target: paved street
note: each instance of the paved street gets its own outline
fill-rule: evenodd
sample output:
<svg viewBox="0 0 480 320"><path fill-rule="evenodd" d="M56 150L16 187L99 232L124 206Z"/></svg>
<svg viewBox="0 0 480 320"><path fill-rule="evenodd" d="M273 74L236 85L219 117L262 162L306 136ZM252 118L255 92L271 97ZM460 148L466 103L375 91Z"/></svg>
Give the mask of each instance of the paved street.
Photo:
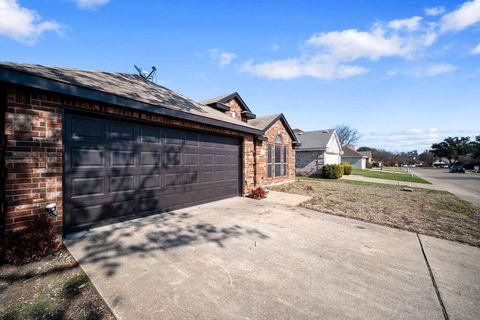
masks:
<svg viewBox="0 0 480 320"><path fill-rule="evenodd" d="M437 186L456 195L461 198L474 204L480 207L480 173L476 174L468 172L466 174L456 173L449 173L447 169L432 169L416 168L412 170L415 174L428 180Z"/></svg>

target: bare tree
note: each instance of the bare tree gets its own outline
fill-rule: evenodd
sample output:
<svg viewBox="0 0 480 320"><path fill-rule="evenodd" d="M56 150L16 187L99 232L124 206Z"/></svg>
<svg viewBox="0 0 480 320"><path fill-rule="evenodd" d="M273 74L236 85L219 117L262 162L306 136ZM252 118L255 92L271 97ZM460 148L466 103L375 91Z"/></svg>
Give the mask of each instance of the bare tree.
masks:
<svg viewBox="0 0 480 320"><path fill-rule="evenodd" d="M343 124L339 125L337 125L336 130L338 136L342 146L345 145L354 145L361 137L361 136L358 130L347 125Z"/></svg>

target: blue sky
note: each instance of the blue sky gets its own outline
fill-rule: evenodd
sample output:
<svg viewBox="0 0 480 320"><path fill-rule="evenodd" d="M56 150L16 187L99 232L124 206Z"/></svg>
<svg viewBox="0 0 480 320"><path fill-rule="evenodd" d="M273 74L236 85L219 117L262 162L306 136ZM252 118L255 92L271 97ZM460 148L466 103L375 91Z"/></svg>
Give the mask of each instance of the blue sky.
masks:
<svg viewBox="0 0 480 320"><path fill-rule="evenodd" d="M159 83L199 101L229 92L238 91L252 110L259 115L283 112L292 126L308 130L330 128L342 123L358 128L363 137L357 146L365 145L399 151L416 149L420 151L449 135L471 136L480 134L480 0L464 1L154 1L80 0L0 0L0 60L119 72L134 72L133 63L148 69L154 64L157 68L157 79Z"/></svg>

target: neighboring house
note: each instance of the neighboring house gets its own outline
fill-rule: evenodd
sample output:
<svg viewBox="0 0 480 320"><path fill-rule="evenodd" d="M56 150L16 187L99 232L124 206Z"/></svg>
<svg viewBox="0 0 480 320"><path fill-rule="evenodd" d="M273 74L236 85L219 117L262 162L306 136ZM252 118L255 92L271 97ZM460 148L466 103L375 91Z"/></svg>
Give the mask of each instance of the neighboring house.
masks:
<svg viewBox="0 0 480 320"><path fill-rule="evenodd" d="M300 146L296 148L296 169L298 174L311 174L317 172L326 164L339 164L341 161L341 155L342 151L340 141L336 132L334 129L305 132L298 130L296 134L298 139L300 142Z"/></svg>
<svg viewBox="0 0 480 320"><path fill-rule="evenodd" d="M364 169L366 168L367 160L367 156L357 151L350 146L342 146L343 154L341 157L341 161L350 163L355 169Z"/></svg>
<svg viewBox="0 0 480 320"><path fill-rule="evenodd" d="M442 158L440 159L435 160L432 164L433 167L439 167L441 168L446 167L450 167L448 159Z"/></svg>
<svg viewBox="0 0 480 320"><path fill-rule="evenodd" d="M373 165L374 160L373 160L372 156L372 152L370 151L357 151L361 154L366 157L366 166L367 168L371 168Z"/></svg>
<svg viewBox="0 0 480 320"><path fill-rule="evenodd" d="M0 187L4 196L0 220L0 228L9 231L23 227L40 214L45 213L46 204L55 203L58 215L53 218L58 231L63 233L143 216L244 194L256 186L294 178L293 162L297 140L282 114L272 118L269 124L247 123L256 118L237 93L222 98L207 105L195 102L171 90L146 80L138 75L92 71L0 62L1 141L6 141L1 167L6 169L6 179L2 179ZM273 175L267 177L271 162ZM271 152L271 160L267 160L266 153Z"/></svg>

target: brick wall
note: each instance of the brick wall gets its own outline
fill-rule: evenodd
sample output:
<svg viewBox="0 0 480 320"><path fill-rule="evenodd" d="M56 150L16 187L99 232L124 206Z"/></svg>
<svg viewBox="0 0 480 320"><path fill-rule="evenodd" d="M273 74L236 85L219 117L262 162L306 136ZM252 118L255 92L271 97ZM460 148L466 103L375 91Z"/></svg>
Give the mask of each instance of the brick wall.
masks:
<svg viewBox="0 0 480 320"><path fill-rule="evenodd" d="M7 93L7 111L5 115L5 133L7 140L5 164L7 171L5 190L7 209L5 213L5 231L23 227L36 216L45 212L45 205L52 202L56 202L59 215L55 220L55 225L61 232L62 218L62 144L61 136L62 120L62 113L59 97L36 93L31 93L19 90L9 89Z"/></svg>
<svg viewBox="0 0 480 320"><path fill-rule="evenodd" d="M256 171L257 185L268 185L278 183L293 181L295 178L295 150L292 144L292 140L280 119L266 131L265 136L269 139L266 141L257 141L256 159L257 159ZM280 135L282 139L282 160L283 158L283 146L288 146L288 160L287 164L288 172L288 176L283 176L268 178L267 173L267 148L268 144L275 145L275 136Z"/></svg>
<svg viewBox="0 0 480 320"><path fill-rule="evenodd" d="M38 215L45 213L45 205L52 202L56 202L59 215L55 220L56 229L61 233L63 220L62 195L62 116L64 106L75 109L92 111L119 116L128 119L136 119L156 123L236 136L243 138L244 162L244 191L247 192L254 187L254 177L253 136L235 131L130 110L124 108L67 97L24 88L11 86L7 88L7 108L5 116L5 133L7 137L6 160L7 175L5 192L7 204L5 215L5 228L7 232L25 226Z"/></svg>
<svg viewBox="0 0 480 320"><path fill-rule="evenodd" d="M230 107L230 111L227 111L226 113L237 119L241 120L245 122L248 120L240 113L243 111L243 110L235 99L233 99L225 103ZM234 117L233 115L234 113Z"/></svg>

